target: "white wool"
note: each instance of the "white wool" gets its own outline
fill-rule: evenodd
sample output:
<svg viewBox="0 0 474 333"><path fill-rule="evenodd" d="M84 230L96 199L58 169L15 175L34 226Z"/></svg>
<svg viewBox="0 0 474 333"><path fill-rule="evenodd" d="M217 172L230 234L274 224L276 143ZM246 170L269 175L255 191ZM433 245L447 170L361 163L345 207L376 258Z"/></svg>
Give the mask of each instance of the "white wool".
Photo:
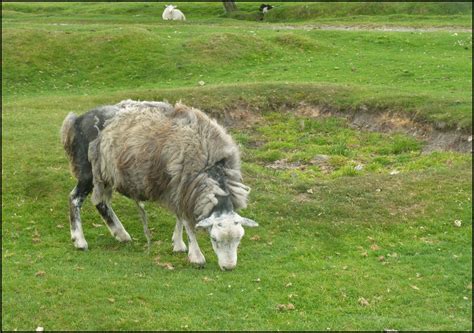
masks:
<svg viewBox="0 0 474 333"><path fill-rule="evenodd" d="M180 20L185 21L186 19L184 15L180 10L175 7L177 6L169 5L168 5L163 12L162 16L163 20Z"/></svg>

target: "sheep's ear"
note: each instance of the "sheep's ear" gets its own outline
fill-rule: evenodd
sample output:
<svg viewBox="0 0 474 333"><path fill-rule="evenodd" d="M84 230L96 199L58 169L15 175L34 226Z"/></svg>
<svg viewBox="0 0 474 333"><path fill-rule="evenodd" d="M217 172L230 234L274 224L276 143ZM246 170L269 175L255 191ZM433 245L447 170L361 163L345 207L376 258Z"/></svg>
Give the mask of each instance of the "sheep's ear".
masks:
<svg viewBox="0 0 474 333"><path fill-rule="evenodd" d="M212 226L214 222L214 219L212 218L207 218L202 220L198 223L197 223L195 227L198 228L206 229Z"/></svg>
<svg viewBox="0 0 474 333"><path fill-rule="evenodd" d="M247 218L241 217L239 221L240 222L242 226L249 227L258 227L258 223L252 220Z"/></svg>

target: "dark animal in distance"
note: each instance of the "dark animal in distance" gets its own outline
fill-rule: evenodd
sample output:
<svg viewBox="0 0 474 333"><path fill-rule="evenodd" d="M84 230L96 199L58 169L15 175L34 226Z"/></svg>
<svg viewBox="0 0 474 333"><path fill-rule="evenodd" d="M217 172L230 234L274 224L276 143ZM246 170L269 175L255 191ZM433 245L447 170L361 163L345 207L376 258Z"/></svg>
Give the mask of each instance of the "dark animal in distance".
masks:
<svg viewBox="0 0 474 333"><path fill-rule="evenodd" d="M259 8L260 11L265 14L266 13L273 8L275 8L271 5L267 4L261 4Z"/></svg>

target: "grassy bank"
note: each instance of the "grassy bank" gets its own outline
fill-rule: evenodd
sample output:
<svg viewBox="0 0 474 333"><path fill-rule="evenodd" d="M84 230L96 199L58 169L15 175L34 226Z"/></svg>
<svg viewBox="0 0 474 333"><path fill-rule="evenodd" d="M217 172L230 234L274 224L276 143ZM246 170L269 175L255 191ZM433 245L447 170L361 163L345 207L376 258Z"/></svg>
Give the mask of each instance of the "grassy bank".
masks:
<svg viewBox="0 0 474 333"><path fill-rule="evenodd" d="M472 54L472 36L466 33L455 34L446 32L415 33L347 32L325 31L238 31L224 27L179 26L165 27L99 25L95 26L73 24L64 26L6 27L3 33L3 78L2 85L6 101L30 96L98 94L136 88L157 90L187 87L199 87L199 81L208 86L234 85L234 96L240 94L238 85L242 85L244 99L247 84L252 84L257 90L268 92L267 86L279 86L276 98L283 98L287 86L290 94L299 90L301 98L327 100L335 106L346 105L348 100L397 106L414 110L426 119L447 121L471 129L471 79L472 64L469 60ZM326 90L334 90L334 96L324 94Z"/></svg>

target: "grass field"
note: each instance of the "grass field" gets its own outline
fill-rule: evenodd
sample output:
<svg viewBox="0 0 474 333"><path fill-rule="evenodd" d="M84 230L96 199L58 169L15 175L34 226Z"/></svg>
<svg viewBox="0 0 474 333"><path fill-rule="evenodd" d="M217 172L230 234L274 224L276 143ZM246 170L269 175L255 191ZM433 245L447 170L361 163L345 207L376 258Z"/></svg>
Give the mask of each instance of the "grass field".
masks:
<svg viewBox="0 0 474 333"><path fill-rule="evenodd" d="M33 330L40 325L47 330L384 330L472 330L472 155L451 151L423 152L426 143L406 134L359 131L341 117L309 117L295 111L303 104L343 112L396 113L428 126L470 134L472 130L472 36L472 3L278 3L263 21L256 21L258 4L237 2L240 12L225 16L222 3L179 3L187 22L165 22L161 20L162 3L2 3L2 330ZM241 214L259 222L260 228L248 229L240 247L237 270L221 273L207 235L199 232L200 245L208 263L202 270L191 267L185 254L173 254L170 246L175 217L150 202L147 206L154 240L150 255L145 252L146 242L134 203L116 194L113 207L134 240L131 244L118 244L110 235L89 200L83 206L84 231L91 250L78 253L69 240L68 194L75 185L59 140L59 128L68 112L82 113L97 105L116 103L125 99L182 101L215 115L244 113L244 118L229 128L242 150L244 180L252 189L249 206ZM319 27L363 27L363 31L320 29ZM378 31L381 26L407 31Z"/></svg>

